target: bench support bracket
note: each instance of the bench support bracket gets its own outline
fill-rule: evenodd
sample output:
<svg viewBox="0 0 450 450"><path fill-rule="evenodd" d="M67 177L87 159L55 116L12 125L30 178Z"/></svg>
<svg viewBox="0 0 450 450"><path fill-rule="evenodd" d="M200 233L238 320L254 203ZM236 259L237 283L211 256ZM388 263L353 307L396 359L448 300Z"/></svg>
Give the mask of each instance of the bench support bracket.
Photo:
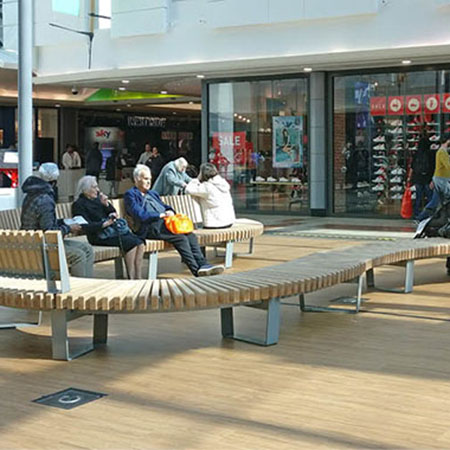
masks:
<svg viewBox="0 0 450 450"><path fill-rule="evenodd" d="M233 260L233 256L234 242L232 241L228 241L226 244L225 263L225 268L231 268L232 266Z"/></svg>
<svg viewBox="0 0 450 450"><path fill-rule="evenodd" d="M68 322L87 315L83 313L76 313L71 311L57 310L51 312L52 338L52 351L53 359L70 361L93 350L98 344L106 344L107 338L108 318L108 314L94 314L93 337L93 341L90 345L74 350L70 349L68 333Z"/></svg>
<svg viewBox="0 0 450 450"><path fill-rule="evenodd" d="M356 302L355 309L342 308L332 307L326 307L307 305L305 303L305 294L299 294L299 304L301 311L306 312L331 312L358 313L360 309L361 303L361 298L363 290L364 282L364 274L361 274L357 279L358 284Z"/></svg>
<svg viewBox="0 0 450 450"><path fill-rule="evenodd" d="M34 327L38 327L41 325L42 319L42 311L39 311L38 314L37 322L26 322L8 323L0 324L0 329L11 329L15 328Z"/></svg>
<svg viewBox="0 0 450 450"><path fill-rule="evenodd" d="M264 339L260 339L246 336L238 335L234 333L233 307L221 308L221 318L222 336L225 338L229 338L254 344L264 346L270 346L278 343L280 328L280 298L275 298L267 301L267 307L266 326Z"/></svg>
<svg viewBox="0 0 450 450"><path fill-rule="evenodd" d="M149 254L149 261L148 274L148 278L149 280L153 280L157 279L157 270L158 256L158 252L152 252L150 253Z"/></svg>
<svg viewBox="0 0 450 450"><path fill-rule="evenodd" d="M414 281L414 260L406 261L405 274L405 285L404 289L392 289L377 287L375 285L375 280L374 269L369 269L367 272L367 283L368 287L373 288L377 290L385 292L402 293L410 293L413 291Z"/></svg>

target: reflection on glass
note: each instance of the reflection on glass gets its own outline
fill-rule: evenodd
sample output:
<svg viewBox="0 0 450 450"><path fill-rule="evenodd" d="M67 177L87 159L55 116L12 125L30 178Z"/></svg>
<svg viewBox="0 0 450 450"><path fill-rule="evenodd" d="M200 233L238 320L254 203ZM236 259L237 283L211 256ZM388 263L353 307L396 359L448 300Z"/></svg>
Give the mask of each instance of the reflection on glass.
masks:
<svg viewBox="0 0 450 450"><path fill-rule="evenodd" d="M231 183L235 207L240 210L281 211L307 211L309 207L307 167L308 158L307 123L307 79L286 79L284 80L264 80L229 83L214 83L209 85L209 161L216 165L221 175Z"/></svg>

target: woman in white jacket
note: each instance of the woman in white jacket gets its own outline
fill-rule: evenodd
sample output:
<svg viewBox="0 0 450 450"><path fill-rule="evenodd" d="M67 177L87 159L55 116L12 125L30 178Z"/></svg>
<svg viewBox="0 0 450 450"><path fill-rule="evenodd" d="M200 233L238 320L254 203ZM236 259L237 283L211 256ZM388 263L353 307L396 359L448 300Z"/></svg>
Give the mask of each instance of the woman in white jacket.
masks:
<svg viewBox="0 0 450 450"><path fill-rule="evenodd" d="M186 193L192 195L199 203L202 210L204 224L204 228L227 228L232 226L235 220L235 215L232 198L230 192L230 186L228 182L218 174L216 167L210 163L205 163L200 166L199 178L191 180L185 189Z"/></svg>

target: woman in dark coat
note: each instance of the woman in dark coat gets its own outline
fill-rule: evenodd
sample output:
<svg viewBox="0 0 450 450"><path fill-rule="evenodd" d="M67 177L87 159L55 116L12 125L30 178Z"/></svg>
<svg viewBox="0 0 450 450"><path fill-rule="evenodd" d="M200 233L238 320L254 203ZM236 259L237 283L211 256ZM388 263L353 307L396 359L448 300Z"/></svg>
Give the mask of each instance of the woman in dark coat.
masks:
<svg viewBox="0 0 450 450"><path fill-rule="evenodd" d="M128 274L130 279L140 279L141 277L144 248L145 241L134 234L130 231L120 236L102 237L101 235L108 227L112 226L119 216L106 195L100 192L96 179L92 176L84 176L79 181L76 195L77 199L72 206L72 216L82 216L88 223L82 226L83 231L86 232L89 243L93 245L106 246L115 246L119 247L124 251Z"/></svg>

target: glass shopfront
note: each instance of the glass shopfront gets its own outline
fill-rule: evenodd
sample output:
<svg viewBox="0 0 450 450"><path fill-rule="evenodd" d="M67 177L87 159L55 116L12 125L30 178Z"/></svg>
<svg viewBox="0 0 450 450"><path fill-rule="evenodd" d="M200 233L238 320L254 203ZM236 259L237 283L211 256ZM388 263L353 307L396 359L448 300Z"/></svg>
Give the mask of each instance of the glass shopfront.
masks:
<svg viewBox="0 0 450 450"><path fill-rule="evenodd" d="M278 79L209 83L208 88L209 111L208 122L208 160L217 166L221 175L230 182L236 209L250 211L273 212L305 212L309 211L308 177L307 102L308 82L307 78Z"/></svg>
<svg viewBox="0 0 450 450"><path fill-rule="evenodd" d="M408 182L414 181L413 162L420 158L418 151L425 151L433 166L435 153L439 147L439 140L442 133L450 131L450 72L446 70L427 70L406 72L359 74L333 77L333 131L334 213L372 214L399 217L403 193ZM422 208L426 201L425 189L412 185L412 195L416 212ZM433 167L428 167L427 171L432 174Z"/></svg>

